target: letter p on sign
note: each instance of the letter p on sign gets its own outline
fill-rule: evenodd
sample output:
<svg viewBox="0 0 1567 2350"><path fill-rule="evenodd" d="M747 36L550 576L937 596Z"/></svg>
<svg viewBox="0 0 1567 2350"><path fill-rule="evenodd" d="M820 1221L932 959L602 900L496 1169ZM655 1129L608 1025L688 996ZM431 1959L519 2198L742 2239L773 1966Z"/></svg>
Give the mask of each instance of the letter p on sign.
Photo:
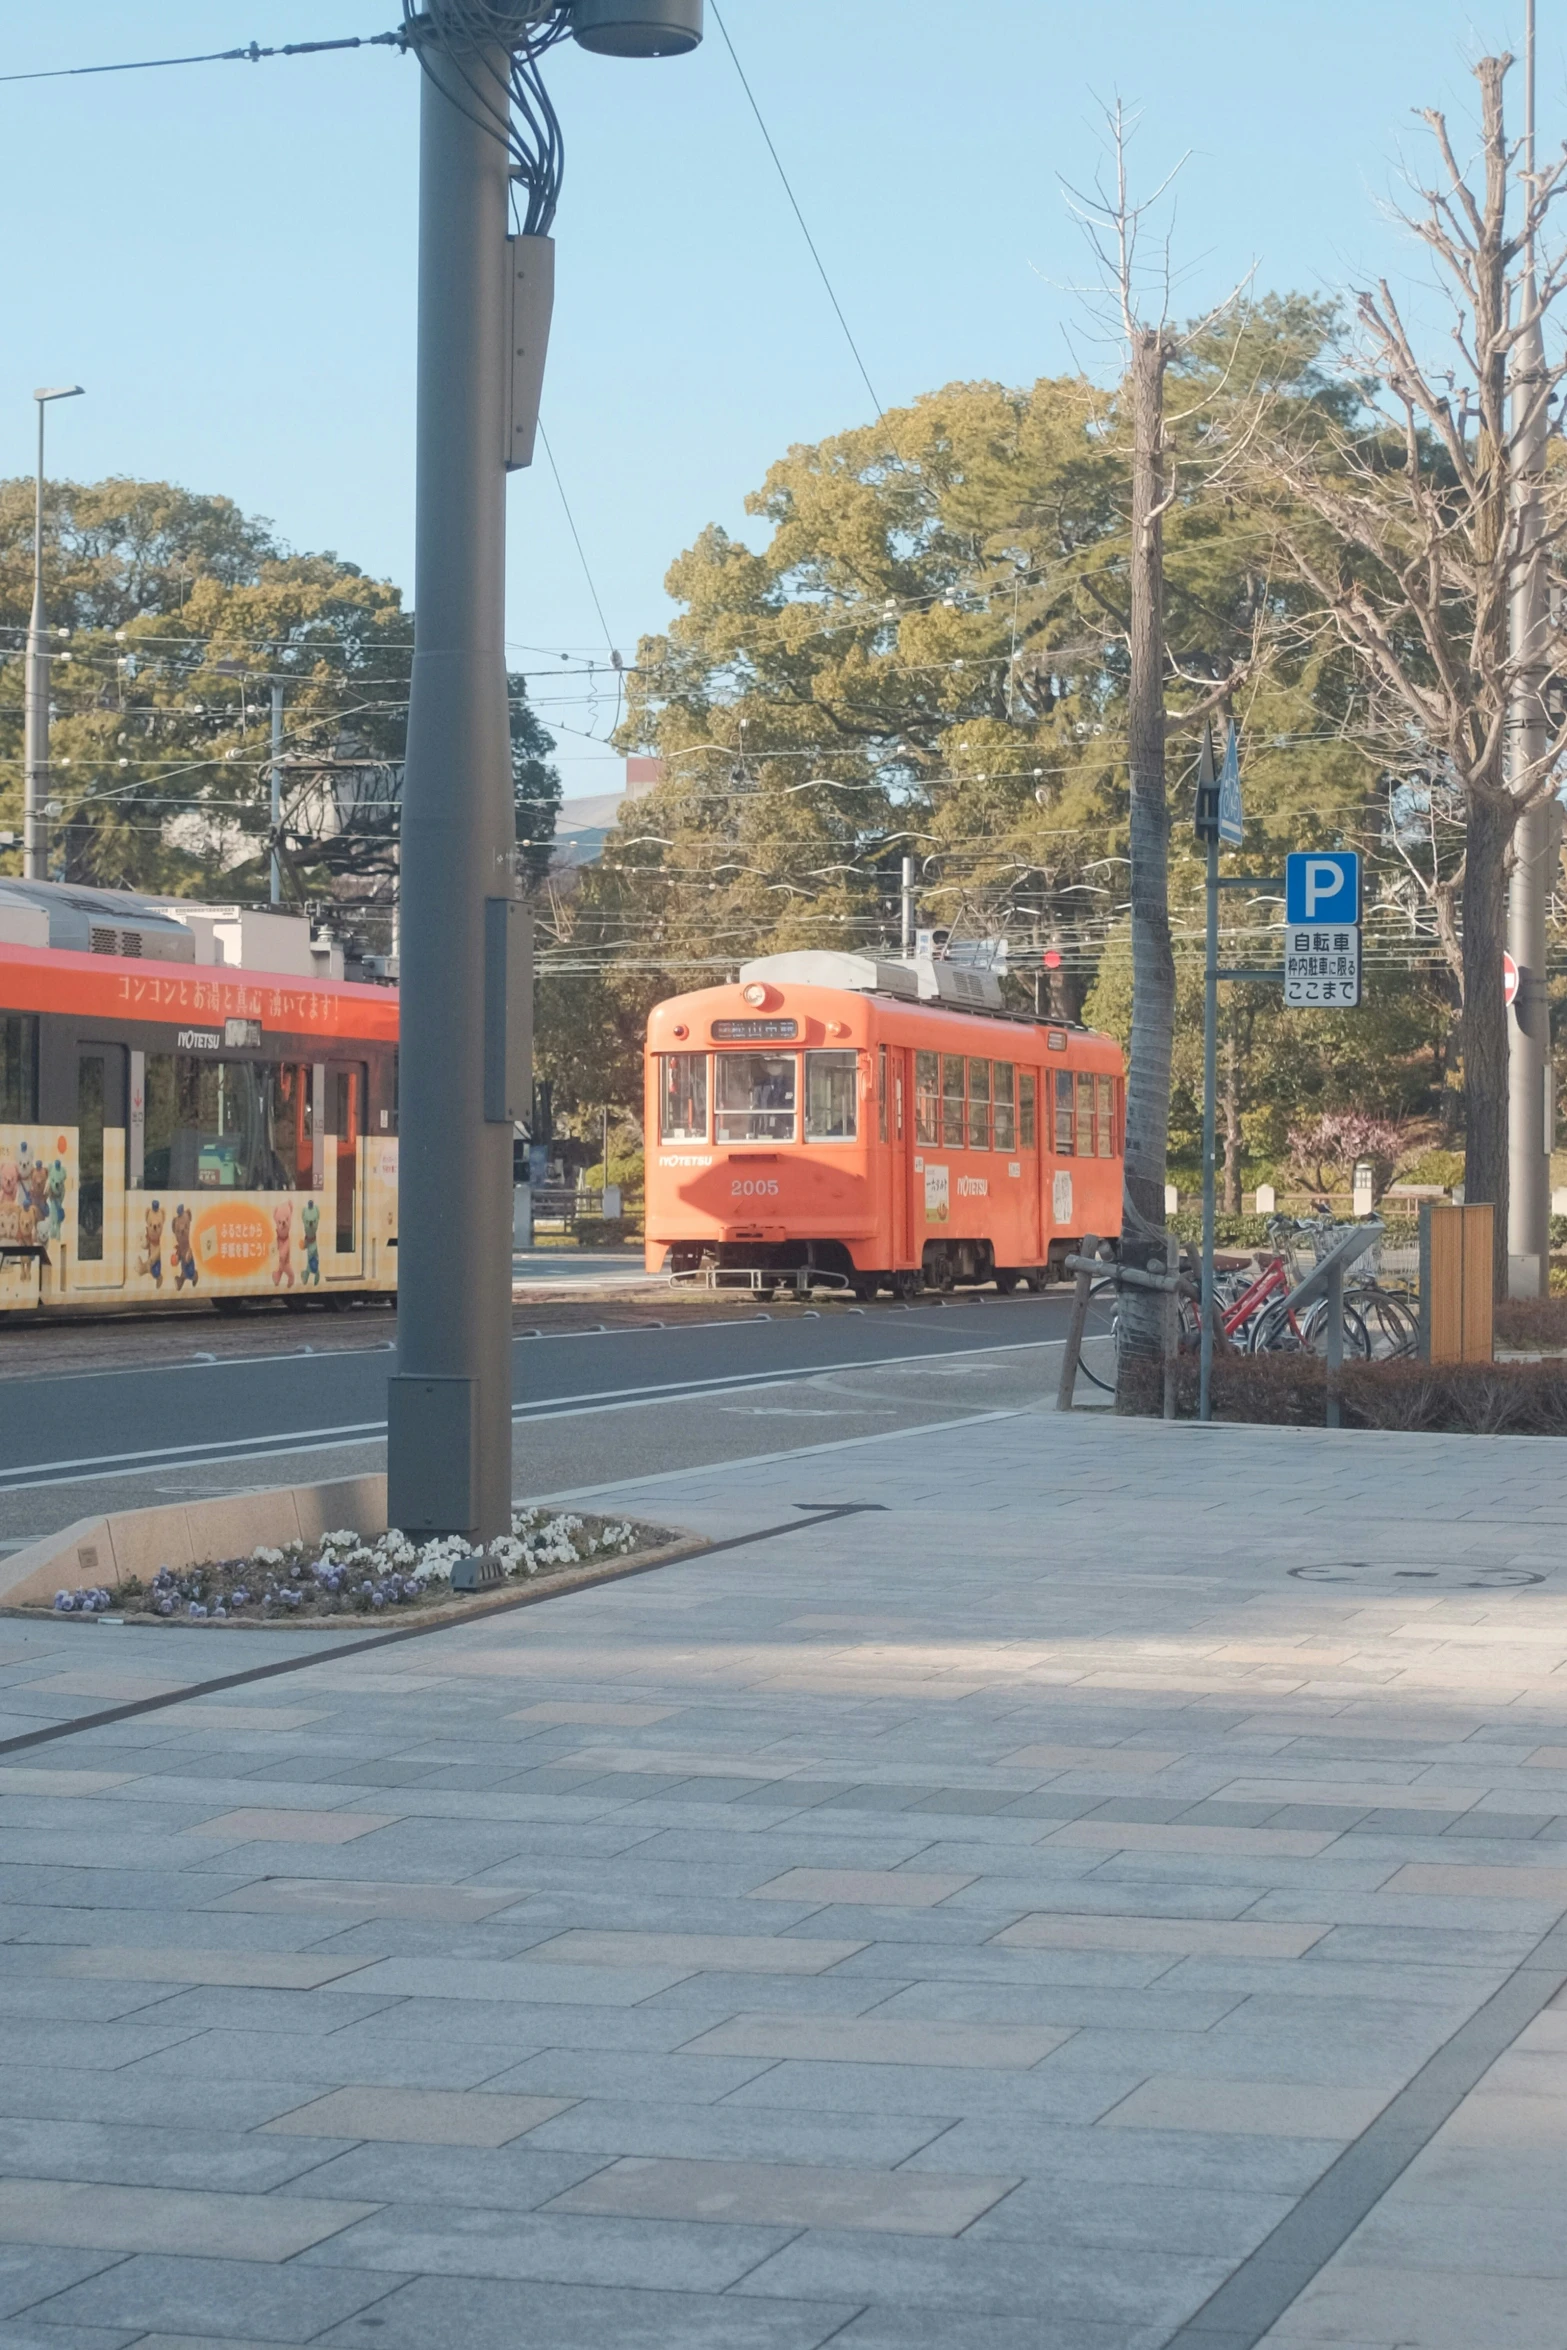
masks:
<svg viewBox="0 0 1567 2350"><path fill-rule="evenodd" d="M1286 923L1357 925L1360 915L1360 858L1356 851L1291 853L1286 860Z"/></svg>

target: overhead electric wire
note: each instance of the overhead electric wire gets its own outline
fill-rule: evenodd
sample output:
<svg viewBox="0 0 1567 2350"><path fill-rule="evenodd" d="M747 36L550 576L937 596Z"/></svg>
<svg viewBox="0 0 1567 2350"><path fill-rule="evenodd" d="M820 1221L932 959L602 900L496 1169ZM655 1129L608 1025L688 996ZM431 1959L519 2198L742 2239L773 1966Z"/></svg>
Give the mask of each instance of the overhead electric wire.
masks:
<svg viewBox="0 0 1567 2350"><path fill-rule="evenodd" d="M580 535L578 531L551 444L541 418L538 428L563 509L598 618L603 629L605 646L613 652L614 648L607 621ZM618 659L614 665L619 673Z"/></svg>
<svg viewBox="0 0 1567 2350"><path fill-rule="evenodd" d="M788 176L740 61L716 0L710 0L713 15L816 267L879 419L885 413L838 298L794 192Z"/></svg>
<svg viewBox="0 0 1567 2350"><path fill-rule="evenodd" d="M67 68L45 69L0 75L1 84L188 66L208 62L242 61L254 63L275 57L313 54L375 46L406 47L405 38L400 30L371 35L263 46L254 42L224 51Z"/></svg>

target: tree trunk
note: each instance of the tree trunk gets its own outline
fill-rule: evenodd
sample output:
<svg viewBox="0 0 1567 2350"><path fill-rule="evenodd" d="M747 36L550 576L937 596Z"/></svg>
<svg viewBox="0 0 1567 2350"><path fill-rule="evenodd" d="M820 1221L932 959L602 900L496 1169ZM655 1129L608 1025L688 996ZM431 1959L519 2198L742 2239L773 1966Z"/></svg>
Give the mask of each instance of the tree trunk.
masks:
<svg viewBox="0 0 1567 2350"><path fill-rule="evenodd" d="M1506 861L1515 812L1504 794L1471 792L1468 809L1463 902L1464 1007L1465 1202L1493 1204L1496 1295L1506 1296L1508 1200L1508 1035L1503 966L1506 928Z"/></svg>
<svg viewBox="0 0 1567 2350"><path fill-rule="evenodd" d="M1129 384L1133 427L1130 580L1130 661L1128 712L1130 894L1133 994L1125 1146L1122 1237L1123 1262L1146 1268L1152 1257L1168 1262L1164 1207L1175 1005L1175 975L1168 907L1169 824L1165 777L1163 514L1165 495L1164 381L1171 353L1165 331L1139 327L1132 334ZM1135 1363L1162 1353L1164 1308L1161 1292L1129 1288L1120 1300L1117 1409L1134 1410Z"/></svg>
<svg viewBox="0 0 1567 2350"><path fill-rule="evenodd" d="M1223 1205L1226 1213L1238 1214L1241 1209L1240 1165L1242 1137L1237 1038L1232 1028L1225 1042L1223 1091L1224 1127L1224 1162Z"/></svg>

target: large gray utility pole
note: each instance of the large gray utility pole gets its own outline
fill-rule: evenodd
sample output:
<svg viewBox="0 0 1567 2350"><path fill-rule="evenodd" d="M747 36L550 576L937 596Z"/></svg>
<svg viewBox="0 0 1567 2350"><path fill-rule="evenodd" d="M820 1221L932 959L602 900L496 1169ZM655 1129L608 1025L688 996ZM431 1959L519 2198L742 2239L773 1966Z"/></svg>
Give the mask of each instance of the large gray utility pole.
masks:
<svg viewBox="0 0 1567 2350"><path fill-rule="evenodd" d="M49 667L43 591L43 521L45 413L49 402L81 395L83 386L40 388L33 395L37 404L37 468L36 472L33 593L25 666L24 699L24 787L23 878L38 880L48 879L48 832L46 808L49 783Z"/></svg>
<svg viewBox="0 0 1567 2350"><path fill-rule="evenodd" d="M1517 820L1508 912L1508 946L1519 975L1509 1032L1509 1122L1508 1290L1513 1297L1542 1296L1548 1287L1550 1184L1555 1098L1546 969L1546 930L1551 866L1559 837L1555 800L1542 794L1540 767L1549 740L1543 701L1548 614L1541 485L1546 465L1547 385L1543 340L1537 320L1514 348L1511 385L1512 464L1521 553L1513 578L1510 609L1510 652L1518 667L1509 722L1507 759L1514 790L1537 795ZM1521 172L1528 200L1533 201L1535 152L1535 0L1528 0L1526 27L1525 120ZM1531 310L1537 302L1533 241L1530 237L1521 300Z"/></svg>
<svg viewBox="0 0 1567 2350"><path fill-rule="evenodd" d="M536 69L541 51L571 33L587 48L632 57L682 53L701 39L701 0L430 0L417 12L405 1L405 28L422 70L417 361L415 643L402 808L400 952L399 1342L389 1397L388 1520L411 1531L456 1533L485 1544L511 1528L512 1133L530 1108L531 962L527 913L519 898L504 638L506 471L531 460L554 276L549 230L560 176L559 129ZM512 180L525 204L523 235L507 238ZM512 91L523 98L514 132Z"/></svg>

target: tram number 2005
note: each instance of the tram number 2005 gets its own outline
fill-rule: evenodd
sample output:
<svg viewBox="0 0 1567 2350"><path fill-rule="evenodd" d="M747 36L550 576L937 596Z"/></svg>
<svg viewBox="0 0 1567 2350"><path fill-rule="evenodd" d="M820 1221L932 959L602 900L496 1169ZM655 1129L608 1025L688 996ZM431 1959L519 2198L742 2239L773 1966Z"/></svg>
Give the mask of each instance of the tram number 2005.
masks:
<svg viewBox="0 0 1567 2350"><path fill-rule="evenodd" d="M733 1197L755 1197L778 1196L780 1186L777 1179L738 1180L732 1181L731 1192Z"/></svg>

